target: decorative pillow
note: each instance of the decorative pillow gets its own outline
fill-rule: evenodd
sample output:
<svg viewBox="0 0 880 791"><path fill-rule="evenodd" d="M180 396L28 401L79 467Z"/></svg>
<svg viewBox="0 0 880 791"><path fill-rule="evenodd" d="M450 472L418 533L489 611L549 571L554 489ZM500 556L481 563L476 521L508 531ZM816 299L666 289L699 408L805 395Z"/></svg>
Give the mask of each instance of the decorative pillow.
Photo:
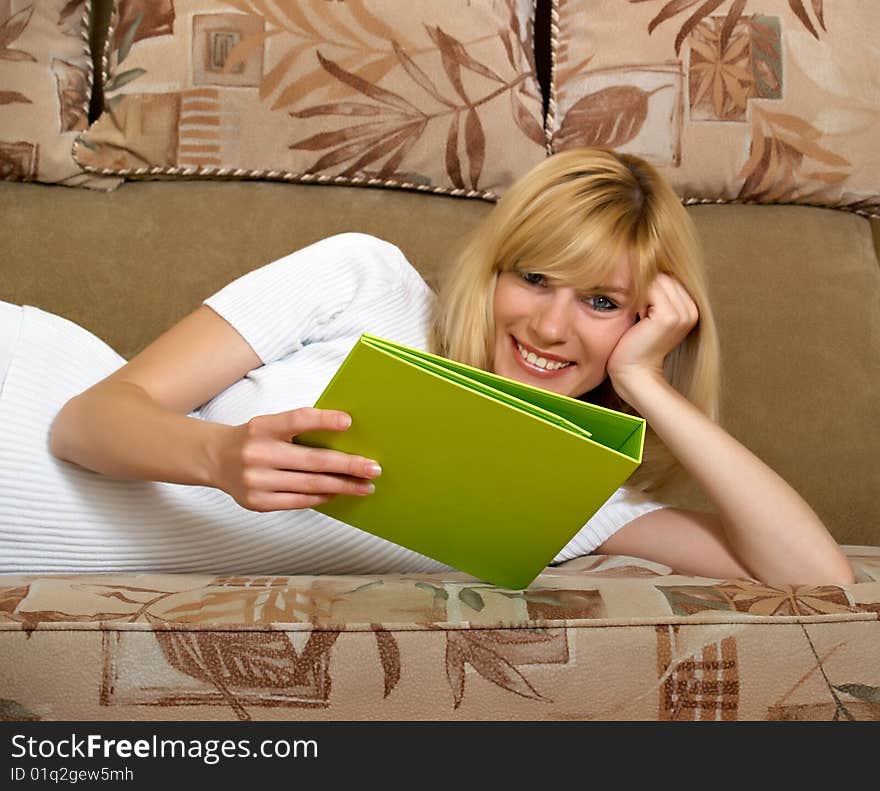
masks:
<svg viewBox="0 0 880 791"><path fill-rule="evenodd" d="M555 62L548 125L553 151L586 145L600 145L641 155L659 166L686 202L805 203L880 215L880 152L877 130L880 125L880 3L859 0L647 0L553 0L553 54Z"/></svg>
<svg viewBox="0 0 880 791"><path fill-rule="evenodd" d="M71 148L78 133L87 128L89 103L92 87L92 65L88 42L90 3L85 0L0 0L0 176L6 180L42 181L107 189L118 183L118 179L104 179L85 174L72 157Z"/></svg>
<svg viewBox="0 0 880 791"><path fill-rule="evenodd" d="M546 155L541 96L534 69L532 0L349 0L296 0L271 4L261 0L117 0L105 57L105 111L77 144L74 157L90 172L126 175L226 176L403 187L491 199Z"/></svg>

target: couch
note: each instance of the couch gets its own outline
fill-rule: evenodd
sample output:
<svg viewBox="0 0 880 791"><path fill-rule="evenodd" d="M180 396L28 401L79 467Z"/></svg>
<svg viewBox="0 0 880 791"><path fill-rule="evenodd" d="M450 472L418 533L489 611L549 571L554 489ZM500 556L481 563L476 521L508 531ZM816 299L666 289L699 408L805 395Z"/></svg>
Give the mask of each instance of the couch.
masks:
<svg viewBox="0 0 880 791"><path fill-rule="evenodd" d="M689 577L655 562L633 557L593 555L548 568L524 591L500 589L462 573L358 576L275 576L145 573L0 575L0 720L877 720L880 712L880 454L875 440L880 388L880 221L868 212L789 201L719 201L688 206L702 239L721 337L724 381L721 423L802 493L846 550L857 580L846 586L767 586L748 580ZM1 182L0 299L50 310L83 324L128 358L233 277L329 234L364 231L396 243L433 286L441 281L452 251L491 208L491 201L418 190L287 182L263 178L188 178L180 173L128 179L113 192L18 180ZM110 5L97 3L91 30L100 88L100 62ZM682 506L708 507L700 494L687 486L677 496Z"/></svg>

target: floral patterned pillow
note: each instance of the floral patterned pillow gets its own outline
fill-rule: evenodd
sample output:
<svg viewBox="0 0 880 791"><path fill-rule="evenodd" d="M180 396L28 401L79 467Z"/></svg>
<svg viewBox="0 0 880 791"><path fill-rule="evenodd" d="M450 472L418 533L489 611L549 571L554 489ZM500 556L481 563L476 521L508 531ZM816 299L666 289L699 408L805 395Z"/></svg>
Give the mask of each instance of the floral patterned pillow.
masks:
<svg viewBox="0 0 880 791"><path fill-rule="evenodd" d="M85 0L0 0L0 175L4 180L53 182L73 186L80 185L108 189L118 181L85 174L72 157L71 148L77 135L88 127L88 110L92 87L92 65L88 42L90 3Z"/></svg>
<svg viewBox="0 0 880 791"><path fill-rule="evenodd" d="M553 0L553 49L555 64L548 123L554 152L581 145L600 145L641 155L660 167L682 197L690 202L729 201L813 204L880 216L880 46L880 3L853 0Z"/></svg>
<svg viewBox="0 0 880 791"><path fill-rule="evenodd" d="M533 54L533 0L342 0L300 0L271 4L257 0L117 0L105 57L105 112L78 142L74 157L89 172L130 176L223 176L404 187L494 200L512 181L546 156L541 97Z"/></svg>

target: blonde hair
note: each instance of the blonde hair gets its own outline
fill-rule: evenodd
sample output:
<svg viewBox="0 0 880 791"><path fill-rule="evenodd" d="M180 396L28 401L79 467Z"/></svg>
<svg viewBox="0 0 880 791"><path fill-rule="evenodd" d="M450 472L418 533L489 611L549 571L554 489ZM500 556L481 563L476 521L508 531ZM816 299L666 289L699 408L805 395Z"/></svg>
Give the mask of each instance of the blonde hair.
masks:
<svg viewBox="0 0 880 791"><path fill-rule="evenodd" d="M436 353L485 370L493 370L494 329L493 304L497 275L522 264L571 284L604 282L624 253L629 257L638 305L657 272L669 273L680 281L699 308L700 320L684 341L666 357L664 375L671 385L712 419L717 419L719 396L719 351L716 327L709 304L699 243L692 221L672 189L651 165L635 156L605 150L584 148L562 152L547 158L510 188L470 237L440 288L430 344ZM649 427L641 465L626 484L654 494L680 481L678 462ZM635 415L636 411L618 397L607 379L583 399Z"/></svg>

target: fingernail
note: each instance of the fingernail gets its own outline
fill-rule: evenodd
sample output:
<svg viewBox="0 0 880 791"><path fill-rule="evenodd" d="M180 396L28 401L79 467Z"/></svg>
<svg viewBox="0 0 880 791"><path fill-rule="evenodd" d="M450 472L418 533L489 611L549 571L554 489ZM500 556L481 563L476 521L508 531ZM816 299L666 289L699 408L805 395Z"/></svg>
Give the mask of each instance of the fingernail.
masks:
<svg viewBox="0 0 880 791"><path fill-rule="evenodd" d="M379 477L382 473L382 468L378 463L372 462L367 465L368 473L373 477Z"/></svg>
<svg viewBox="0 0 880 791"><path fill-rule="evenodd" d="M339 424L341 428L346 429L350 427L352 422L351 417L347 415L341 415L339 419Z"/></svg>
<svg viewBox="0 0 880 791"><path fill-rule="evenodd" d="M375 487L373 483L368 483L366 487L365 487L367 491L366 492L367 494L371 494L375 492Z"/></svg>

